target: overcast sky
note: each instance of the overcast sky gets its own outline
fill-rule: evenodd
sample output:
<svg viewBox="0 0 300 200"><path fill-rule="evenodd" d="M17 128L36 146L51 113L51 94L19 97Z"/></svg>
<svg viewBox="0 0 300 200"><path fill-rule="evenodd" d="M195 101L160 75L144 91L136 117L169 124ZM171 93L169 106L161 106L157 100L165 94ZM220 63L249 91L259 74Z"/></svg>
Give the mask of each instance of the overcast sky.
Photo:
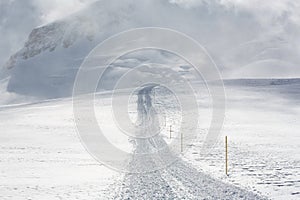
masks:
<svg viewBox="0 0 300 200"><path fill-rule="evenodd" d="M82 8L94 0L0 0L0 33L1 37L0 44L0 67L6 61L11 54L15 53L18 49L22 47L32 29L37 26L45 24L70 14ZM212 0L168 0L171 2L176 3L188 8L206 5L211 6L213 10L215 5L226 7L237 12L245 12L252 13L260 23L263 28L268 29L277 29L281 31L280 29L288 29L284 31L288 31L300 25L300 1L292 0ZM300 40L294 42L298 43Z"/></svg>

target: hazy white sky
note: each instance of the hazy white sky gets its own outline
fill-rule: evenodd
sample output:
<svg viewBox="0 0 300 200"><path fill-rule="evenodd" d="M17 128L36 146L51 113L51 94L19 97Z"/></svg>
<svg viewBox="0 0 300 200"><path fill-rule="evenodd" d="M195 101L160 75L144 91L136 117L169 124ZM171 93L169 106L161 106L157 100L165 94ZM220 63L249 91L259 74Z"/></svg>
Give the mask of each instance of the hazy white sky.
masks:
<svg viewBox="0 0 300 200"><path fill-rule="evenodd" d="M8 58L8 57L22 47L32 29L37 26L56 20L72 13L80 9L95 0L0 0L0 34L1 38L0 43L0 67ZM262 28L268 30L272 29L280 31L283 29L293 29L300 25L300 1L292 0L210 0L164 0L178 4L183 7L190 8L201 6L207 6L212 10L216 8L222 7L229 10L231 12L245 13L250 14L256 18Z"/></svg>

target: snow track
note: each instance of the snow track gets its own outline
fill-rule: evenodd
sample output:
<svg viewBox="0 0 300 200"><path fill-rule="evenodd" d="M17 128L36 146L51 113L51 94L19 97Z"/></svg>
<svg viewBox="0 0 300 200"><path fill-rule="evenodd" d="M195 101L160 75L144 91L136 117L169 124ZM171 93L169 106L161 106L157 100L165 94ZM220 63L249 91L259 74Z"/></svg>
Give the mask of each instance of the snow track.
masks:
<svg viewBox="0 0 300 200"><path fill-rule="evenodd" d="M200 172L179 158L170 166L161 170L156 170L150 173L142 173L147 169L151 168L155 169L157 163L157 159L149 159L149 157L143 160L141 153L147 153L166 147L166 143L160 135L156 135L145 139L136 138L132 140L135 145L132 159L130 162L129 167L130 173L125 174L123 181L116 185L121 185L114 199L197 199L263 199L263 198L251 192L244 190L232 185L224 183ZM142 127L141 130L145 134L151 134L151 131L156 131L160 128L154 126L159 126L157 115L152 103L151 92L153 87L149 86L142 89L138 92L138 99L137 104L138 118L137 122ZM169 156L175 156L170 153L169 151Z"/></svg>

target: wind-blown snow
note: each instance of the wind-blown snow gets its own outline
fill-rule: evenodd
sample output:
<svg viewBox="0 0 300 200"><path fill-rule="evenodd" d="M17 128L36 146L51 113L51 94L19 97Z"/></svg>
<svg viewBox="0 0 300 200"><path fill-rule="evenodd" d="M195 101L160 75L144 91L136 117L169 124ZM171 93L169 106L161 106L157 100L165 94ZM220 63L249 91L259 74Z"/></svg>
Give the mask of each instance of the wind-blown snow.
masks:
<svg viewBox="0 0 300 200"><path fill-rule="evenodd" d="M104 0L96 2L64 19L39 27L33 30L23 48L11 57L6 66L2 71L10 75L10 80L8 84L8 91L27 95L50 98L70 96L75 75L85 56L100 42L112 35L128 29L149 26L169 28L183 32L194 38L207 48L225 77L235 78L252 77L296 77L300 76L298 68L299 54L293 41L298 29L292 29L288 32L284 29L276 28L267 30L262 26L260 21L251 12L238 10L221 4L217 0L207 5L205 3L187 8L180 3L173 1L169 2L164 0L146 0L142 1L132 0L126 0L121 2L114 0ZM132 55L131 59L139 59L140 54ZM147 57L148 53L143 53L143 57ZM177 66L183 61L177 60ZM128 60L127 65L133 66Z"/></svg>

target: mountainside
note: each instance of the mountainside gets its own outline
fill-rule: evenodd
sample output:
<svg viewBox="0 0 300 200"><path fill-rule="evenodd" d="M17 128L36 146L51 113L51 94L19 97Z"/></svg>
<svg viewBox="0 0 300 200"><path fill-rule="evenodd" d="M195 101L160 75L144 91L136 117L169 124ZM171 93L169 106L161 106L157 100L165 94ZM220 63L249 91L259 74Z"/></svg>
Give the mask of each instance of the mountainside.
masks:
<svg viewBox="0 0 300 200"><path fill-rule="evenodd" d="M285 77L300 76L300 74L294 73L299 66L293 63L300 62L290 43L284 32L270 30L267 33L250 13L235 12L232 8L226 8L215 2L208 5L204 4L197 7L187 8L173 1L159 0L125 0L121 3L117 0L101 0L89 5L84 9L64 19L34 29L29 36L27 41L22 49L12 56L3 70L0 78L10 77L7 87L8 91L20 94L45 98L53 98L71 95L74 79L77 71L85 56L99 43L112 35L128 29L148 26L164 27L174 29L185 33L194 38L206 47L224 75L231 78L252 77L277 77L281 75ZM119 62L118 67L133 67L133 64L142 63L145 59L149 61L155 60L178 66L183 62L158 51L156 53L134 54ZM274 69L276 73L269 75L270 70L272 71L274 62L265 62L265 60L279 59Z"/></svg>

